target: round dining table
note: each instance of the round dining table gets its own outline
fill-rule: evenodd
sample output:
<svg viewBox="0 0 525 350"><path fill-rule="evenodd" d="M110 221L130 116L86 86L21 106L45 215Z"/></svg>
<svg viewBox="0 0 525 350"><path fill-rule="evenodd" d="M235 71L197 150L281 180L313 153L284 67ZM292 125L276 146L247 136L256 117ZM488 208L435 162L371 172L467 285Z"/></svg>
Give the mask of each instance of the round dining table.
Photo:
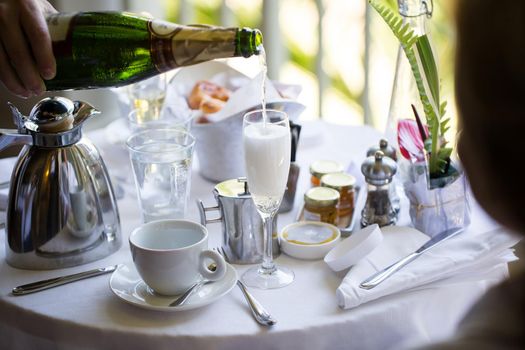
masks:
<svg viewBox="0 0 525 350"><path fill-rule="evenodd" d="M192 310L168 312L146 310L124 302L111 291L109 283L111 275L98 276L23 296L14 296L11 292L13 287L34 281L116 264L132 264L132 259L127 239L131 231L142 223L126 147L110 138L104 128L86 134L100 150L113 180L118 199L123 240L121 248L106 258L80 266L53 270L37 271L16 269L6 263L4 228L0 233L0 349L251 349L392 349L424 344L444 339L452 335L463 315L490 287L506 278L508 273L506 264L478 276L433 287L399 292L345 311L337 305L335 293L346 272L335 273L321 260L299 260L281 253L275 262L293 269L296 279L287 287L269 290L248 288L254 296L278 321L273 327L265 327L255 322L240 289L236 288L212 303ZM300 173L293 211L278 216L279 229L296 220L304 192L310 185L309 163L319 159L333 159L341 162L350 169L358 169L369 147L378 143L381 133L371 127L340 125L319 121L304 121L297 156ZM187 219L200 222L196 200L200 199L208 206L216 205L212 190L216 184L201 177L198 162L194 156L191 195L188 205ZM489 230L496 226L472 200L470 230ZM208 224L211 247L222 244L221 224ZM2 159L0 163L0 178L8 178L15 159ZM406 200L402 198L399 225L410 225ZM239 276L251 265L233 265Z"/></svg>

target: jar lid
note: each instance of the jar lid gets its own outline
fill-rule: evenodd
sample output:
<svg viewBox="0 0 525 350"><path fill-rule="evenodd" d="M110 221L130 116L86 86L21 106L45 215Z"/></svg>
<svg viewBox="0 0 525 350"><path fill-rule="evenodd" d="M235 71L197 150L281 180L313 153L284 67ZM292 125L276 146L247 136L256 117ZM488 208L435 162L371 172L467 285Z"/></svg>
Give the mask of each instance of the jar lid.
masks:
<svg viewBox="0 0 525 350"><path fill-rule="evenodd" d="M286 241L300 245L315 245L324 244L334 240L338 237L338 229L333 225L325 223L317 222L302 221L288 225L283 231L282 236Z"/></svg>
<svg viewBox="0 0 525 350"><path fill-rule="evenodd" d="M304 221L300 221L285 226L279 235L281 248L286 254L299 259L322 259L340 240L340 230L335 226L324 222Z"/></svg>
<svg viewBox="0 0 525 350"><path fill-rule="evenodd" d="M310 189L305 193L304 198L305 204L313 206L326 207L334 205L338 202L340 195L338 191L334 189L326 187L315 187Z"/></svg>
<svg viewBox="0 0 525 350"><path fill-rule="evenodd" d="M396 161L397 159L397 153L395 148L389 144L388 140L384 139L380 139L379 144L380 145L376 145L369 148L366 155L367 157L372 156L374 155L376 151L382 151L384 155Z"/></svg>
<svg viewBox="0 0 525 350"><path fill-rule="evenodd" d="M319 160L313 162L310 166L310 173L317 178L321 178L323 175L331 173L343 173L344 169L343 165L339 162L331 160Z"/></svg>
<svg viewBox="0 0 525 350"><path fill-rule="evenodd" d="M374 155L366 158L361 167L361 170L365 178L366 182L373 185L380 186L390 183L397 170L397 166L395 161L388 157L384 156L383 152L377 150Z"/></svg>
<svg viewBox="0 0 525 350"><path fill-rule="evenodd" d="M321 181L321 186L332 188L339 191L352 189L355 185L356 181L355 177L349 174L343 173L333 173L327 174L322 176Z"/></svg>
<svg viewBox="0 0 525 350"><path fill-rule="evenodd" d="M224 181L220 183L215 186L215 191L221 196L226 197L241 198L250 197L250 195L246 178L240 178L236 179L232 179Z"/></svg>

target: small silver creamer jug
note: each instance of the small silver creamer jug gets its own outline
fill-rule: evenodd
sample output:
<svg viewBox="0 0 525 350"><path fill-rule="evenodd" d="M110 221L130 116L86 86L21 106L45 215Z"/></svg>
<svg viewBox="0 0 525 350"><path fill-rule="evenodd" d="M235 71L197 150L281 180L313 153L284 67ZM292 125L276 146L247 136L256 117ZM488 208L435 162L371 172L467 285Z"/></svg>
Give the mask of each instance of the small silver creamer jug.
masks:
<svg viewBox="0 0 525 350"><path fill-rule="evenodd" d="M110 179L104 163L96 147L82 135L82 125L88 118L100 112L88 104L59 97L51 97L42 100L34 106L28 118L21 114L16 107L10 104L17 130L0 129L0 150L15 144L24 144L11 175L6 222L6 260L12 267L28 269L53 269L79 265L103 258L117 250L122 243L118 209Z"/></svg>
<svg viewBox="0 0 525 350"><path fill-rule="evenodd" d="M262 262L264 249L263 228L263 223L260 215L257 210L249 192L246 178L238 178L224 181L216 185L213 191L217 206L211 207L205 207L201 200L197 200L202 225L221 222L222 224L222 248L227 258L228 262L236 264L254 264ZM277 235L277 221L275 217L273 221L273 235L272 239L273 257L277 257L280 253ZM208 219L205 213L209 211L220 211L220 217L213 219Z"/></svg>

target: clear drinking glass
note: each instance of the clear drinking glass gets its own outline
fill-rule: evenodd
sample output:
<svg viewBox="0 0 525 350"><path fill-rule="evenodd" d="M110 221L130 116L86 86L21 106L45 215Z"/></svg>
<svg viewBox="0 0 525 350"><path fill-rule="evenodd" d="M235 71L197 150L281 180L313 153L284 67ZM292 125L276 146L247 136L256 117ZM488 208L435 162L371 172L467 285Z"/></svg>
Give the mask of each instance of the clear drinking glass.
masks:
<svg viewBox="0 0 525 350"><path fill-rule="evenodd" d="M185 217L187 203L189 196L191 181L191 170L193 150L195 141L193 136L187 132L177 129L147 129L133 134L128 138L127 142L134 175L139 203L142 215L143 222L147 222L160 219L179 219Z"/></svg>
<svg viewBox="0 0 525 350"><path fill-rule="evenodd" d="M264 289L280 288L290 284L294 278L294 273L289 269L275 265L272 259L272 221L279 208L285 190L289 172L291 147L289 123L286 113L280 111L267 109L265 113L261 110L256 110L245 114L243 122L243 141L246 171L250 192L257 209L263 220L264 228L264 251L262 265L250 269L242 275L242 279L247 285Z"/></svg>

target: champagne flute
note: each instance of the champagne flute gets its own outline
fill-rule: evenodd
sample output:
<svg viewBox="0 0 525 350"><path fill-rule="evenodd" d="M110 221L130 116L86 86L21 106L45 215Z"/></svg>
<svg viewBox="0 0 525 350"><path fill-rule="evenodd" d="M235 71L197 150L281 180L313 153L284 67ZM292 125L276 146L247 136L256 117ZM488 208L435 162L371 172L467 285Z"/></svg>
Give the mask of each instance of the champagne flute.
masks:
<svg viewBox="0 0 525 350"><path fill-rule="evenodd" d="M132 84L127 87L127 91L132 107L136 114L134 118L138 124L144 124L153 121L159 120L167 89L167 79L166 74L160 74L151 78Z"/></svg>
<svg viewBox="0 0 525 350"><path fill-rule="evenodd" d="M272 221L279 207L284 194L289 172L291 147L289 123L286 113L275 110L266 109L253 111L246 114L243 121L243 139L247 179L251 194L257 209L263 220L264 232L264 248L263 261L261 265L250 269L242 275L242 279L246 285L263 289L281 288L291 283L294 278L294 273L289 269L274 264L272 253Z"/></svg>

